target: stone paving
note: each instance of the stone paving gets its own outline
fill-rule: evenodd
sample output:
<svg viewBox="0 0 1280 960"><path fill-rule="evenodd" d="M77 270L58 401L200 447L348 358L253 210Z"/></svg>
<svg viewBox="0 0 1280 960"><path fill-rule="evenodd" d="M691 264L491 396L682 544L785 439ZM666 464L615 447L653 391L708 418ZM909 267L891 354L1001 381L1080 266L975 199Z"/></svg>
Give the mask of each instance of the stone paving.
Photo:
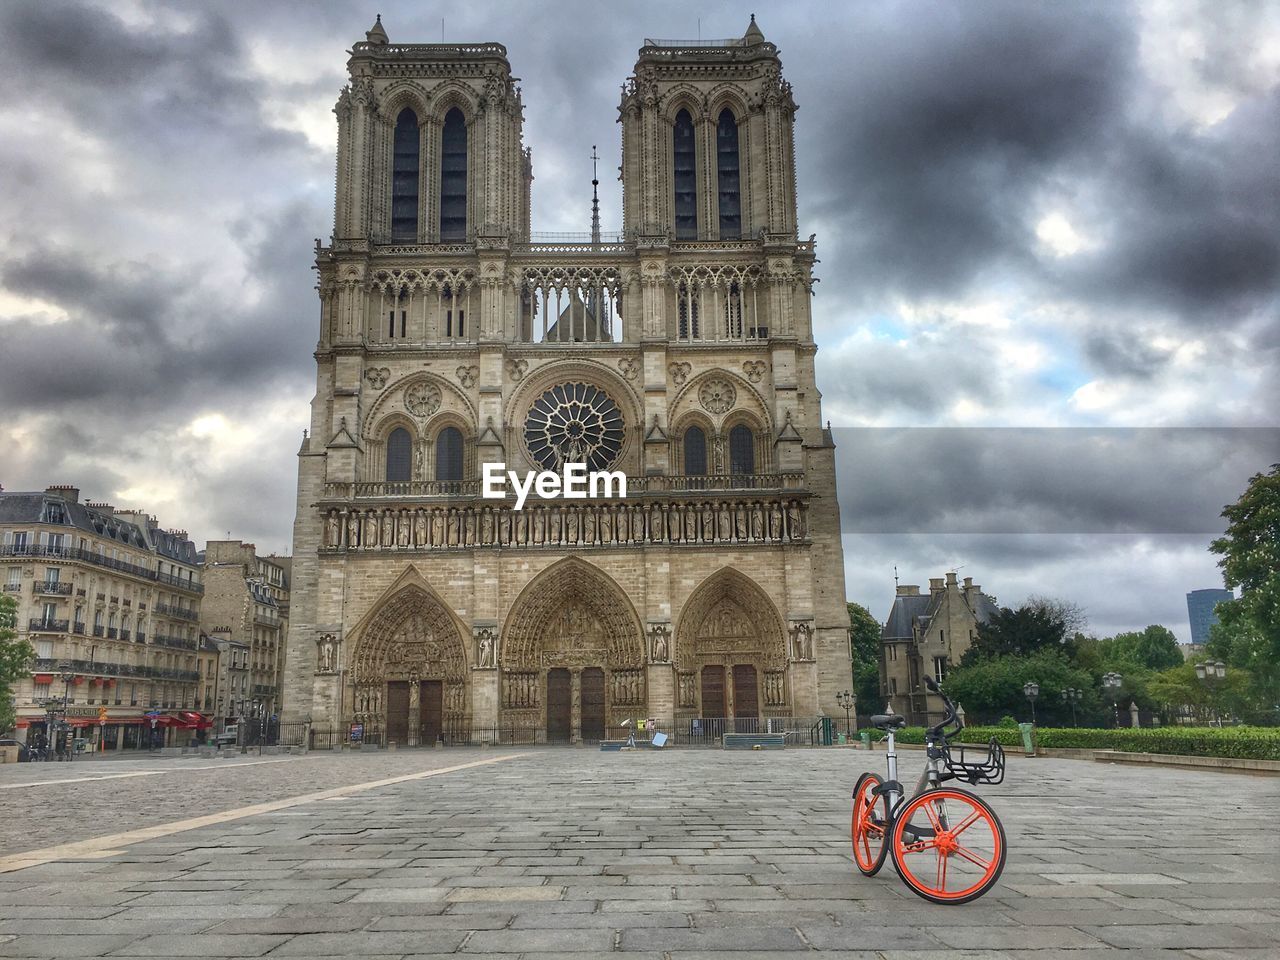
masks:
<svg viewBox="0 0 1280 960"><path fill-rule="evenodd" d="M103 859L60 860L0 874L0 957L392 957L449 955L542 958L623 953L634 958L773 957L802 952L853 958L1126 958L1249 960L1280 957L1280 844L1272 822L1280 806L1280 780L1194 771L1147 770L1082 761L1012 758L1005 785L981 789L1002 815L1012 848L1001 883L982 900L961 907L933 907L910 894L889 867L875 880L857 875L848 852L848 795L856 773L884 758L848 750L730 753L694 750L603 754L583 749L530 750L512 759L307 802L121 846ZM278 763L152 761L0 767L0 855L256 804L508 755L509 751L452 750L290 758ZM904 772L914 771L920 754L903 753ZM72 781L122 772L139 776Z"/></svg>

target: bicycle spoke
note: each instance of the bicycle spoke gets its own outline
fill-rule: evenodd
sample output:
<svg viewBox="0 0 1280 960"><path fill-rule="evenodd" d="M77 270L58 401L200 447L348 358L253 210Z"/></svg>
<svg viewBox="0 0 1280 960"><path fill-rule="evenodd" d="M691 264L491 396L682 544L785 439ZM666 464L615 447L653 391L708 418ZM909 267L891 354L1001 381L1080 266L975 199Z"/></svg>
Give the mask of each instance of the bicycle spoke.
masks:
<svg viewBox="0 0 1280 960"><path fill-rule="evenodd" d="M964 847L958 846L956 850L956 855L962 857L985 871L989 870L991 866L990 862L982 859L971 851Z"/></svg>
<svg viewBox="0 0 1280 960"><path fill-rule="evenodd" d="M934 804L930 803L921 804L921 809L923 809L931 823L932 827L935 832L941 832L943 828L934 809Z"/></svg>
<svg viewBox="0 0 1280 960"><path fill-rule="evenodd" d="M975 808L973 812L960 823L952 832L954 836L958 836L976 821L983 818L982 810Z"/></svg>
<svg viewBox="0 0 1280 960"><path fill-rule="evenodd" d="M938 855L937 872L937 884L935 889L939 891L945 891L946 887L946 882L947 864L949 857L944 853L939 851Z"/></svg>

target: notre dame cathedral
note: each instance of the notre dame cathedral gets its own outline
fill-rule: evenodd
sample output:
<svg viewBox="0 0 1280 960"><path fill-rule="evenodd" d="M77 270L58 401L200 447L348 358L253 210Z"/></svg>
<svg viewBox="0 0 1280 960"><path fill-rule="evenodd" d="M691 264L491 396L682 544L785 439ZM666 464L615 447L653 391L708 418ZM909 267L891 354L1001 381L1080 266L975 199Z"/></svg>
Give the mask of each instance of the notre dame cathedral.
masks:
<svg viewBox="0 0 1280 960"><path fill-rule="evenodd" d="M689 42L645 40L620 100L623 231L550 238L529 232L533 157L522 141L522 97L501 43L392 43L380 20L351 51L348 83L339 96L335 220L330 244L316 246L321 316L311 428L301 447L284 717L401 745L447 742L578 742L602 739L628 718L655 718L661 730L702 732L808 723L837 711L835 695L851 682L833 442L822 422L811 320L814 241L797 238L793 121L796 106L778 55L753 20L740 39ZM580 460L591 468L623 471L629 480L626 498L497 500L481 497L483 464L501 462L522 473Z"/></svg>

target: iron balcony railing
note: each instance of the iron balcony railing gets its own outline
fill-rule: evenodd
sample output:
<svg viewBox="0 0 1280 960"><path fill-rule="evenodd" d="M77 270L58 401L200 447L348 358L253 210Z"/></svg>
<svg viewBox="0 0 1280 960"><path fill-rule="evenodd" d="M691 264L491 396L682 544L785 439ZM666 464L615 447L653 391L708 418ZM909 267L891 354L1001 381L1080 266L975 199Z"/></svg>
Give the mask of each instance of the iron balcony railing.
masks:
<svg viewBox="0 0 1280 960"><path fill-rule="evenodd" d="M31 619L29 622L29 632L56 633L65 633L69 631L70 625L70 621L66 619Z"/></svg>
<svg viewBox="0 0 1280 960"><path fill-rule="evenodd" d="M37 580L34 585L34 593L42 595L47 595L70 596L74 588L72 582L50 581L41 581Z"/></svg>
<svg viewBox="0 0 1280 960"><path fill-rule="evenodd" d="M78 675L93 676L108 676L129 679L150 679L171 680L181 682L197 682L200 678L197 671L126 664L112 662L77 660L66 661L50 658L36 658L32 669L33 673L58 673L64 664L70 664L69 669Z"/></svg>
<svg viewBox="0 0 1280 960"><path fill-rule="evenodd" d="M199 619L199 613L188 608L158 603L155 605L154 612L158 614L179 618L195 622Z"/></svg>
<svg viewBox="0 0 1280 960"><path fill-rule="evenodd" d="M17 557L50 558L79 561L186 590L198 594L203 594L204 589L201 584L175 577L125 561L109 557L87 550L74 547L19 544L0 545L0 557Z"/></svg>

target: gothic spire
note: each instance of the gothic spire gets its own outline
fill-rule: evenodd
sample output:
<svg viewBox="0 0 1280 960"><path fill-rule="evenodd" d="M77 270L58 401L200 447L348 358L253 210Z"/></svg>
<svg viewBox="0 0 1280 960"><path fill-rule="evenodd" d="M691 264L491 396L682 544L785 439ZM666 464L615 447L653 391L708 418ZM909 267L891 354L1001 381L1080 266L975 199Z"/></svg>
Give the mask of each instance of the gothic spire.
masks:
<svg viewBox="0 0 1280 960"><path fill-rule="evenodd" d="M598 177L597 166L598 156L595 144L593 145L591 158L593 162L593 175L592 184L593 188L591 236L593 244L599 244L601 240L598 191Z"/></svg>
<svg viewBox="0 0 1280 960"><path fill-rule="evenodd" d="M378 14L375 23L366 34L366 38L368 43L384 44L388 43L389 39L384 27L382 26L380 14Z"/></svg>

